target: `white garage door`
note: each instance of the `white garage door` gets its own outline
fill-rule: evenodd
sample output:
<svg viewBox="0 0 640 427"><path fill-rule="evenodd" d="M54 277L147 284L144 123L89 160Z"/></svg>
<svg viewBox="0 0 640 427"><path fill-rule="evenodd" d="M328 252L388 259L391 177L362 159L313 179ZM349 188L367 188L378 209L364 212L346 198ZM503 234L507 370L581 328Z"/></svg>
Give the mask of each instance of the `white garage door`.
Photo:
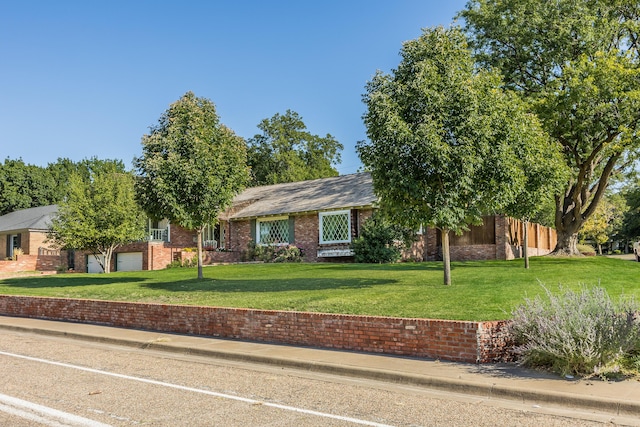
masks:
<svg viewBox="0 0 640 427"><path fill-rule="evenodd" d="M117 253L116 258L117 262L116 271L138 271L142 270L142 252L133 252L129 253Z"/></svg>
<svg viewBox="0 0 640 427"><path fill-rule="evenodd" d="M87 272L90 273L103 273L104 271L102 267L94 255L87 255ZM100 255L98 255L98 256L102 262L104 260L104 256Z"/></svg>

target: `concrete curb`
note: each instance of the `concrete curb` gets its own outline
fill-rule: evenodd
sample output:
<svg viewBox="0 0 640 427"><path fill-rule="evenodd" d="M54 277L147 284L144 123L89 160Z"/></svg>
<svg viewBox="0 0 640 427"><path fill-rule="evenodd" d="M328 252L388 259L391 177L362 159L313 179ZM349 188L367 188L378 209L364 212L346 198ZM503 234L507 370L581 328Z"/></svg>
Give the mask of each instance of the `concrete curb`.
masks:
<svg viewBox="0 0 640 427"><path fill-rule="evenodd" d="M0 324L0 329L75 339L136 348L217 358L227 360L255 363L351 377L418 386L444 391L477 396L489 399L500 399L535 404L541 403L578 409L599 411L621 416L640 416L640 402L618 400L604 397L595 397L545 390L528 389L452 378L441 378L424 375L380 369L349 366L332 363L298 360L291 358L250 354L235 351L206 349L173 344L159 340L140 341L135 339L117 338L94 334L63 331L34 327Z"/></svg>

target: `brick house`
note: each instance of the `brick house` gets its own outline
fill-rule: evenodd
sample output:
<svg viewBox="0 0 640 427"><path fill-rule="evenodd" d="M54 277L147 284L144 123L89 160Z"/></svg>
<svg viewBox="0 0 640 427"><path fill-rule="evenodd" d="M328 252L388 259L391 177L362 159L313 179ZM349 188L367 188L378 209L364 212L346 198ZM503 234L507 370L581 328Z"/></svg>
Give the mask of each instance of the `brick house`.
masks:
<svg viewBox="0 0 640 427"><path fill-rule="evenodd" d="M371 176L367 172L349 175L283 184L249 188L235 198L231 209L220 216L220 228L224 237L223 247L235 254L240 254L247 249L250 242L258 244L294 244L303 250L306 261L327 261L348 260L353 255L350 246L351 241L359 236L362 226L376 208L377 198L374 193ZM460 236L451 236L451 260L467 260L512 259L522 256L522 225L519 221L500 215L483 217L483 225L473 226ZM441 260L441 244L439 230L426 227L412 247L404 252L403 258L419 261ZM545 255L555 247L556 239L555 230L535 224L529 224L529 255ZM208 259L215 263L215 253Z"/></svg>
<svg viewBox="0 0 640 427"><path fill-rule="evenodd" d="M206 229L203 235L204 259L205 264L242 261L250 244L294 244L303 250L306 261L352 261L351 241L360 235L362 226L376 208L377 198L374 193L371 176L367 172L328 178L249 188L236 196L230 208L220 216L218 223ZM57 212L56 205L19 211L0 217L0 260L10 256L10 248L21 247L29 255L37 248L43 255L56 257L51 266L40 265L37 269L63 266L79 271L100 272L101 268L94 255L79 251L67 255L50 250L43 242L47 231L46 219ZM165 268L170 262L195 257L196 233L165 221L155 222L149 221L146 239L116 248L112 262L115 271L156 270ZM500 215L483 217L483 225L475 226L460 236L451 236L451 259L460 261L497 259L508 260L522 256L522 225L519 221ZM438 230L425 228L411 248L403 253L404 260L432 261L441 259L441 244ZM529 255L545 255L555 247L556 239L555 230L535 224L529 224Z"/></svg>
<svg viewBox="0 0 640 427"><path fill-rule="evenodd" d="M226 247L233 252L241 252L246 250L251 240L257 244L293 244L303 250L307 261L335 260L351 256L350 242L359 234L362 224L371 216L377 199L373 192L370 174L353 174L321 179L249 188L235 198L231 209L221 216L221 223L226 233Z"/></svg>
<svg viewBox="0 0 640 427"><path fill-rule="evenodd" d="M51 218L57 213L57 205L30 208L9 213L0 217L0 272L35 271L54 271L66 263L65 254L53 248L46 241Z"/></svg>

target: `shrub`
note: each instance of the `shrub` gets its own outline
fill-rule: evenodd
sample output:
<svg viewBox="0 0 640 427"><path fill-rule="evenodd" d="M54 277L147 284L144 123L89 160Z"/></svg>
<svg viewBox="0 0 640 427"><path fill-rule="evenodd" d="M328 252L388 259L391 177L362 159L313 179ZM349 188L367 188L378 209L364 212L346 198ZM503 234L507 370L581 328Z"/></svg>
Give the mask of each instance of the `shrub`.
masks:
<svg viewBox="0 0 640 427"><path fill-rule="evenodd" d="M577 247L578 251L583 255L588 256L593 256L597 255L595 250L591 245L587 244L578 244Z"/></svg>
<svg viewBox="0 0 640 427"><path fill-rule="evenodd" d="M168 269L173 268L187 268L196 267L197 265L197 257L191 257L193 258L188 258L181 261L179 260L175 260L168 264L166 268Z"/></svg>
<svg viewBox="0 0 640 427"><path fill-rule="evenodd" d="M246 254L246 260L261 261L268 263L273 262L300 262L303 260L304 254L302 250L294 245L256 245L255 242L250 242Z"/></svg>
<svg viewBox="0 0 640 427"><path fill-rule="evenodd" d="M401 256L401 251L403 247L408 247L415 239L415 233L411 230L391 223L382 215L377 212L363 224L361 235L352 242L351 247L354 252L354 261L362 263L390 263L398 261Z"/></svg>
<svg viewBox="0 0 640 427"><path fill-rule="evenodd" d="M302 250L297 247L293 245L288 245L286 246L280 246L275 250L274 255L273 262L301 262L303 259L303 254Z"/></svg>
<svg viewBox="0 0 640 427"><path fill-rule="evenodd" d="M605 376L619 372L624 363L629 361L640 349L640 324L638 320L638 306L633 299L620 298L618 302L614 303L604 289L599 287L588 288L584 287L577 292L567 289L560 288L561 294L555 295L545 288L546 300L539 296L527 300L513 311L513 318L509 328L516 342L516 353L521 363L527 366L547 368L564 375L568 374Z"/></svg>
<svg viewBox="0 0 640 427"><path fill-rule="evenodd" d="M166 266L166 269L177 268L183 267L182 261L174 260Z"/></svg>

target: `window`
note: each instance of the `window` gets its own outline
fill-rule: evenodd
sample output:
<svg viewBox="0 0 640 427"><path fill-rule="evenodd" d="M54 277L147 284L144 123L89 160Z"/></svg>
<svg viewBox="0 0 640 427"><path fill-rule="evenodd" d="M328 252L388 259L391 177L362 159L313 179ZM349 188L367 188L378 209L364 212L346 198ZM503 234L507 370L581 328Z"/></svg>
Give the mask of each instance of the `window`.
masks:
<svg viewBox="0 0 640 427"><path fill-rule="evenodd" d="M351 242L351 226L350 228L351 219L350 210L346 210L342 211L324 212L319 213L320 231L320 244L337 243L347 243Z"/></svg>
<svg viewBox="0 0 640 427"><path fill-rule="evenodd" d="M289 241L289 220L285 216L284 218L280 218L265 220L256 220L256 229L257 243L265 245L272 244L287 244Z"/></svg>
<svg viewBox="0 0 640 427"><path fill-rule="evenodd" d="M214 225L209 224L204 227L202 234L202 242L203 246L206 250L225 249L225 244L226 230L223 223L218 223Z"/></svg>

